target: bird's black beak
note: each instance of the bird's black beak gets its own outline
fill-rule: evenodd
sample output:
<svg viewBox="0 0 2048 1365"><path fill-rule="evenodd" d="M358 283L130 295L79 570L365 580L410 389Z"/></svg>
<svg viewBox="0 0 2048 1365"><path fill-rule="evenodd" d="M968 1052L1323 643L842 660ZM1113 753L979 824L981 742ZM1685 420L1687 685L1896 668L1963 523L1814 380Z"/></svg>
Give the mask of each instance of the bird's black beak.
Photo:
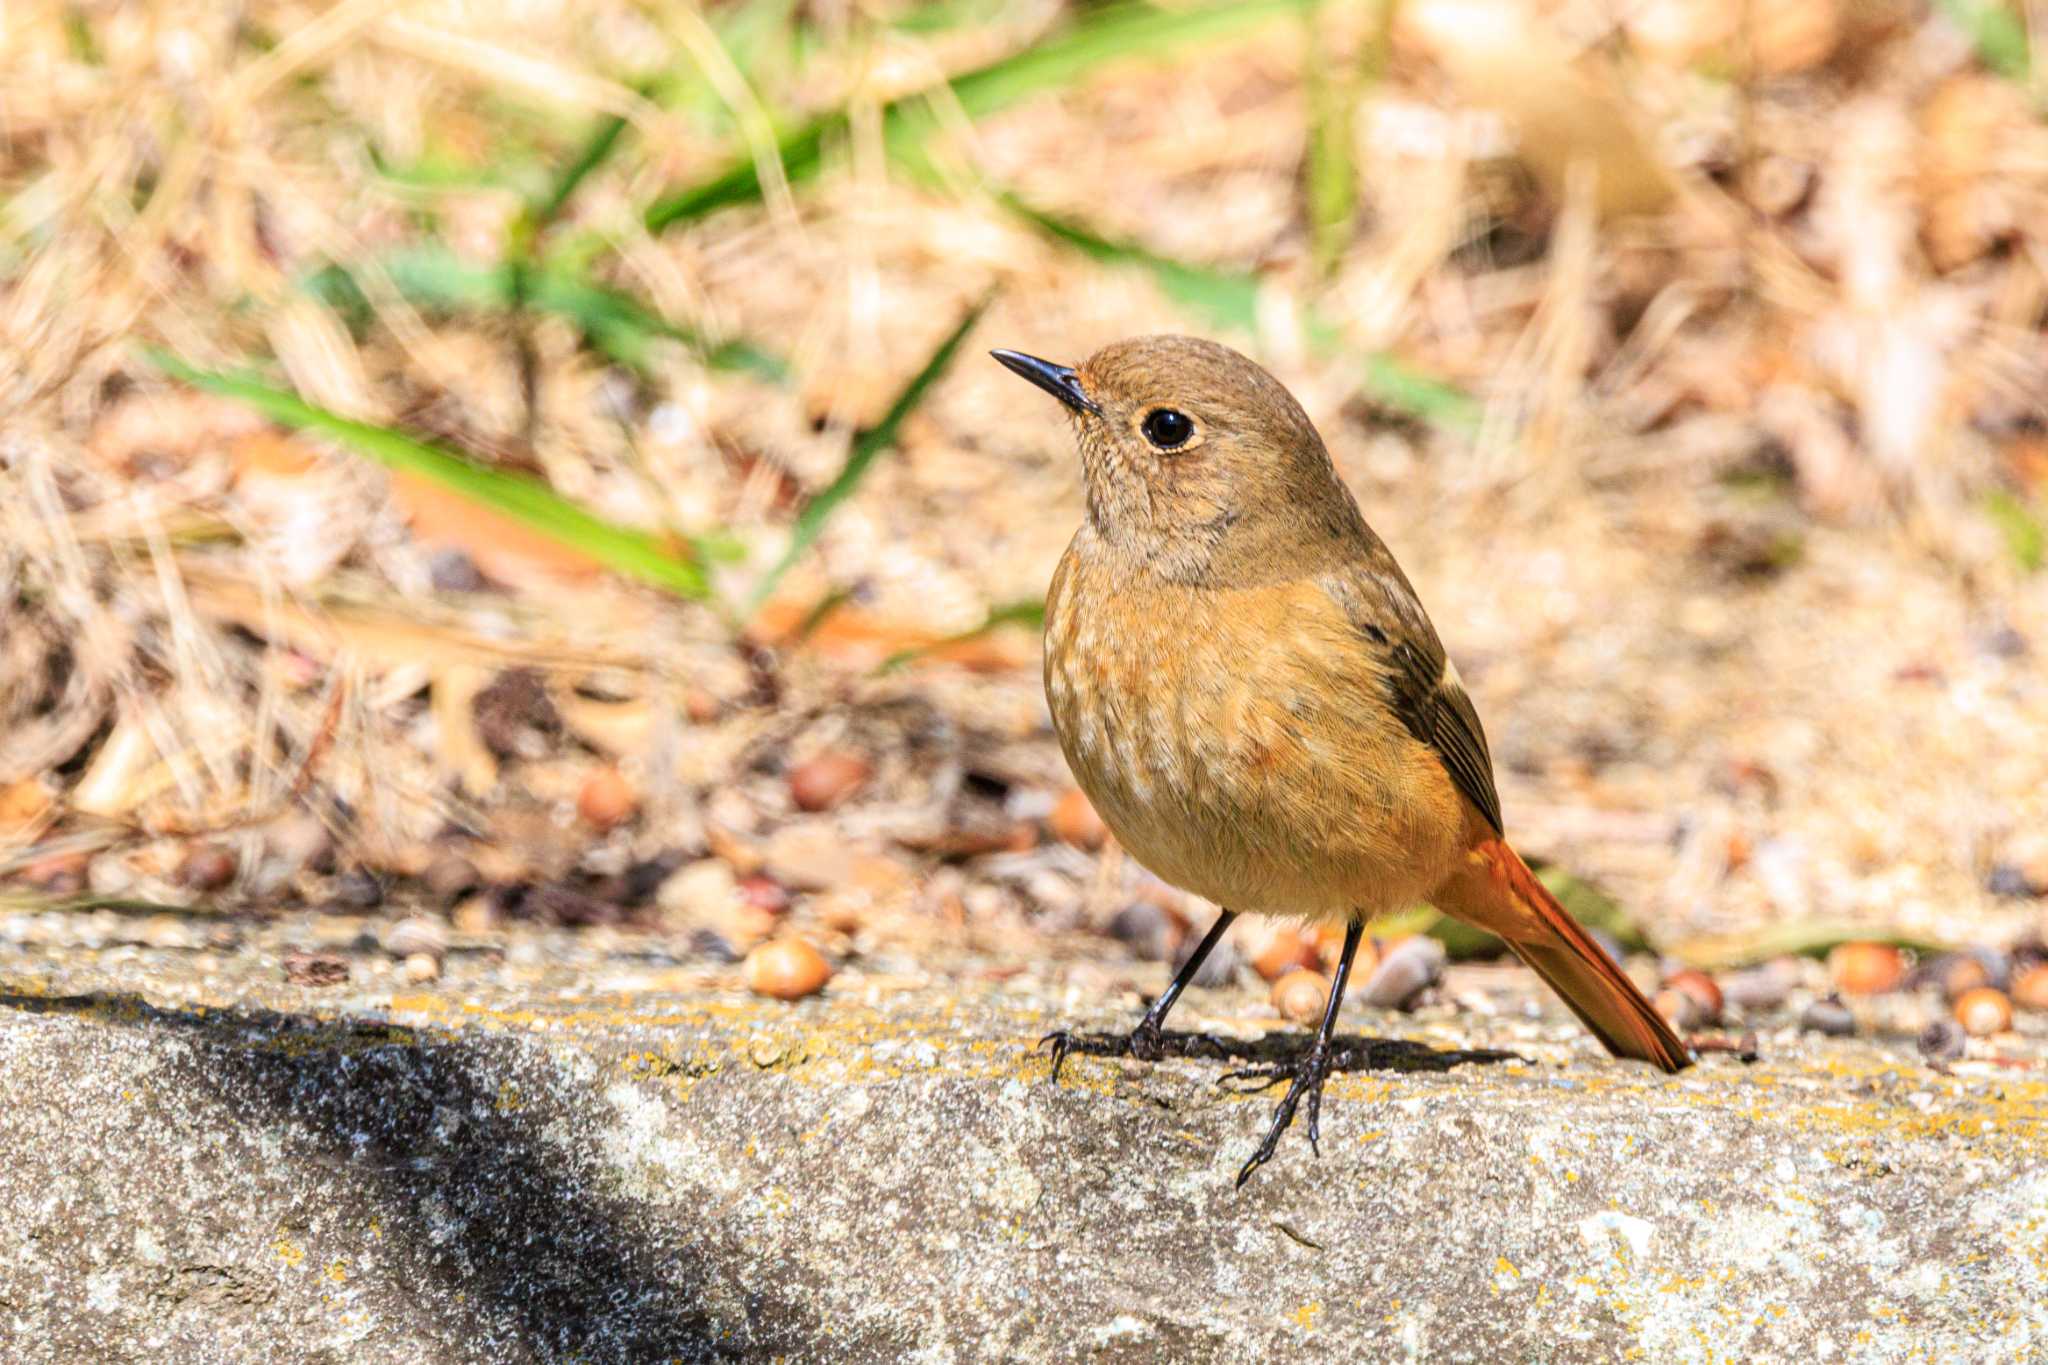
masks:
<svg viewBox="0 0 2048 1365"><path fill-rule="evenodd" d="M1084 392L1075 369L1014 351L997 349L990 352L991 356L1009 370L1052 395L1075 411L1099 415L1100 407Z"/></svg>

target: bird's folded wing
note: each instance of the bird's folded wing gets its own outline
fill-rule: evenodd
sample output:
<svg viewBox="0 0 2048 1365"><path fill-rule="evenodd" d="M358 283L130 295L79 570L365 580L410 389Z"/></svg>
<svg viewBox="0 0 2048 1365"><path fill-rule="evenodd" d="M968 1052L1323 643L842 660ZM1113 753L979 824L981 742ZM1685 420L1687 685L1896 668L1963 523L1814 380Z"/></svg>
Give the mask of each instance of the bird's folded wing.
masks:
<svg viewBox="0 0 2048 1365"><path fill-rule="evenodd" d="M1381 665L1385 701L1415 738L1431 747L1461 793L1499 834L1503 827L1487 742L1480 719L1422 606L1391 557L1381 547L1386 566L1355 570L1326 580L1325 590L1343 609L1364 650L1370 651Z"/></svg>

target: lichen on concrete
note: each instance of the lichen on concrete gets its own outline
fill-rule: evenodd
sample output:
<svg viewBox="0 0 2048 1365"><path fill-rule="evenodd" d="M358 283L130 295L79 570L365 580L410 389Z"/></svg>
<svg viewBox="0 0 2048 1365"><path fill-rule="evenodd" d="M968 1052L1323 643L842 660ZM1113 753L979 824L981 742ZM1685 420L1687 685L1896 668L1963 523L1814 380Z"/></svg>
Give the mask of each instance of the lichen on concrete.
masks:
<svg viewBox="0 0 2048 1365"><path fill-rule="evenodd" d="M1232 1183L1276 1096L1228 1093L1217 1061L1075 1061L1056 1087L1034 1042L1059 1012L1051 996L1016 984L872 989L846 974L824 998L784 1006L710 986L606 993L475 982L407 992L235 986L104 964L15 978L0 1008L0 1334L9 1360L507 1361L786 1358L822 1360L2035 1360L2048 1350L2048 1092L2037 1066L1937 1072L1873 1043L1802 1044L1751 1066L1720 1056L1675 1079L1599 1057L1560 1021L1515 1048L1529 1060L1444 1067L1431 1046L1510 1047L1481 1020L1432 1025L1368 1011L1346 1013L1345 1033L1400 1037L1377 1070L1332 1081L1318 1158L1298 1131L1243 1191ZM1235 993L1197 993L1188 1018L1251 1041ZM1082 1023L1113 1025L1115 1001Z"/></svg>

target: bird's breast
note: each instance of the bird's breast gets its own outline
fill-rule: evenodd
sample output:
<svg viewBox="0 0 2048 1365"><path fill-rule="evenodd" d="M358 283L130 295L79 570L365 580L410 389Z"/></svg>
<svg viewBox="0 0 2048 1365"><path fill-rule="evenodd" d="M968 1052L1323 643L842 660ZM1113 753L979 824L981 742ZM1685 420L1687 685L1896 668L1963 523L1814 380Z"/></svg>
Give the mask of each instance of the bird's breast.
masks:
<svg viewBox="0 0 2048 1365"><path fill-rule="evenodd" d="M1164 879L1233 909L1321 916L1410 905L1433 887L1454 854L1436 826L1457 823L1456 796L1440 766L1386 711L1369 657L1317 591L1282 588L1224 591L1120 580L1071 550L1047 597L1045 683L1056 731L1077 779L1126 849Z"/></svg>

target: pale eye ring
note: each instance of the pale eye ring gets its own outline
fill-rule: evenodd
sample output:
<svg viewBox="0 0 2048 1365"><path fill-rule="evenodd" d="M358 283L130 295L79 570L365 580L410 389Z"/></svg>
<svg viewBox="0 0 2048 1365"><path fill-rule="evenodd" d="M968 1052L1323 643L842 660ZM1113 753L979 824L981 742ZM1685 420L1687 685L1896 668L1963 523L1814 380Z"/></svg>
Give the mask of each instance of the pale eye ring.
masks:
<svg viewBox="0 0 2048 1365"><path fill-rule="evenodd" d="M1140 424L1140 431L1152 445L1162 450L1173 450L1185 445L1194 435L1194 421L1180 410L1160 406L1147 413Z"/></svg>

